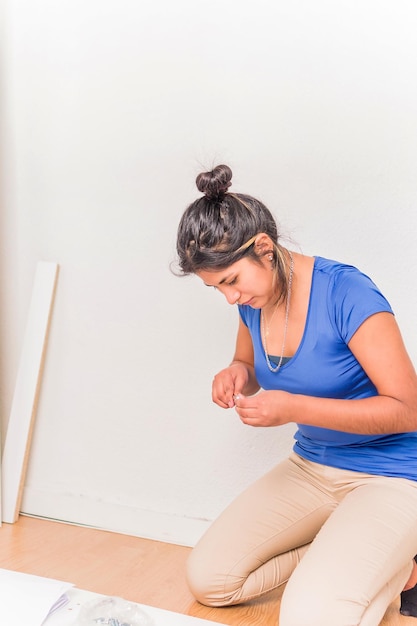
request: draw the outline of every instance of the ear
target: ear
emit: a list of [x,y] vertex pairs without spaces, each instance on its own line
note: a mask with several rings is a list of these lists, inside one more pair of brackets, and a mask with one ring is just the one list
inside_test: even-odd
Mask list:
[[274,247],[273,243],[270,237],[265,233],[259,233],[256,237],[254,245],[255,250],[257,255],[260,257],[264,255],[273,251]]

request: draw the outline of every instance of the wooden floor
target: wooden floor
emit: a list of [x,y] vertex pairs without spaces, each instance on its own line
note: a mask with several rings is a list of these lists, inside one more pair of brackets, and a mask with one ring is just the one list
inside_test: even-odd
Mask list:
[[[190,548],[46,520],[21,516],[16,524],[3,524],[0,528],[0,568],[8,569],[67,581],[79,588],[107,595],[116,595],[135,602],[235,626],[277,626],[281,590],[268,594],[261,599],[241,606],[219,609],[204,607],[196,602],[187,588],[184,576],[185,563]],[[403,617],[398,613],[398,601],[389,607],[381,626],[417,626],[417,618]]]

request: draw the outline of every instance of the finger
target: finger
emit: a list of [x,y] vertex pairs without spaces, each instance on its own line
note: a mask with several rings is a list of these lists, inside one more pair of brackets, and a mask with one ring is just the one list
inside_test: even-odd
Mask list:
[[230,408],[230,405],[228,400],[224,398],[223,394],[219,395],[214,393],[212,395],[212,399],[214,403],[218,404],[220,407],[225,408]]
[[224,385],[218,381],[214,381],[212,389],[212,398],[214,402],[218,404],[224,408],[231,408],[234,406],[233,395],[233,390],[228,384]]
[[238,415],[242,423],[246,425],[253,426],[258,426],[260,425],[258,417],[252,416],[248,416],[245,411],[241,411],[237,410]]
[[222,399],[227,406],[229,408],[233,408],[235,404],[234,402],[233,393],[233,387],[228,385],[223,389],[222,398]]
[[249,396],[245,396],[241,393],[235,393],[233,396],[234,403],[236,407],[247,410],[251,410],[254,412],[258,412],[258,405],[255,397]]
[[228,403],[224,402],[225,401],[221,398],[214,395],[212,397],[212,401],[216,404],[222,408],[229,408],[229,407]]
[[244,401],[245,397],[242,393],[236,392],[233,395],[233,399],[235,406],[239,406],[243,399]]

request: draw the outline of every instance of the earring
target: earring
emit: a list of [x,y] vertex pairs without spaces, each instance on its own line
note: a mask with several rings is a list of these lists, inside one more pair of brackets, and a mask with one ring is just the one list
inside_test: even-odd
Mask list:
[[269,261],[272,261],[273,259],[273,254],[270,254],[268,257]]

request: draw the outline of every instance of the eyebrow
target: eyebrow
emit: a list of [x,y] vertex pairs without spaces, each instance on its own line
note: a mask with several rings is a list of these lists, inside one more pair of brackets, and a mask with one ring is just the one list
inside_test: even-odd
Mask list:
[[232,273],[226,276],[220,280],[217,284],[218,285],[210,285],[206,283],[204,283],[205,285],[209,287],[214,286],[218,286],[223,284],[229,280],[230,280],[231,277],[235,275],[235,274],[233,271]]

